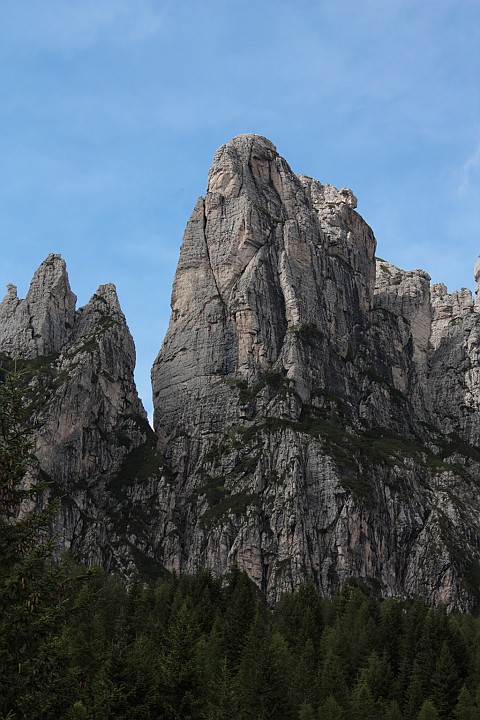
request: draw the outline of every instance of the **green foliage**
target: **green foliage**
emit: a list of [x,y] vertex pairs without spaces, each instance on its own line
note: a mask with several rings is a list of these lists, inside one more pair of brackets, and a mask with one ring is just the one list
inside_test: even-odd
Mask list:
[[454,710],[453,717],[457,720],[478,720],[479,713],[479,709],[475,701],[467,687],[464,684],[458,696],[458,700]]
[[309,345],[313,347],[323,338],[323,334],[317,326],[313,323],[304,323],[299,325],[298,325],[291,328],[291,332],[294,336],[299,338],[304,344]]
[[434,704],[429,700],[424,701],[418,714],[416,717],[416,720],[441,720]]
[[283,597],[272,611],[244,572],[234,567],[223,583],[204,570],[193,576],[166,576],[147,586],[134,578],[127,591],[119,581],[95,571],[71,595],[68,617],[55,616],[53,633],[32,649],[31,661],[37,669],[43,664],[49,671],[41,676],[43,685],[23,695],[23,706],[2,704],[3,716],[14,706],[16,718],[55,718],[73,720],[114,717],[119,720],[161,718],[168,720],[235,720],[245,718],[285,720],[436,720],[472,720],[479,715],[476,696],[479,685],[477,662],[457,662],[458,657],[474,658],[480,638],[480,619],[464,615],[447,615],[442,609],[430,610],[421,602],[381,600],[349,586],[335,599],[322,599],[311,584]]

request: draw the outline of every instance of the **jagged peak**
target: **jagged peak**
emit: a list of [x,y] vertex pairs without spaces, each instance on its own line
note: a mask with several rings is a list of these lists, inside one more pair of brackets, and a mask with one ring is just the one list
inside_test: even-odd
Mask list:
[[99,286],[91,298],[88,304],[99,301],[106,304],[113,312],[121,312],[121,308],[115,284],[111,283],[107,283]]
[[[26,297],[27,301],[37,300],[40,296],[51,292],[56,286],[63,292],[73,294],[70,288],[65,260],[59,254],[51,253],[46,258],[40,265],[34,274]],[[76,302],[76,296],[72,296],[75,298],[74,303]]]
[[274,185],[273,173],[279,171],[288,174],[293,183],[300,183],[285,160],[279,155],[275,146],[272,142],[260,135],[244,134],[235,137],[220,147],[215,154],[208,176],[208,182],[207,193],[219,193],[226,196],[236,197],[242,194],[258,194],[259,188],[268,189]]
[[81,338],[95,331],[97,324],[105,322],[105,318],[110,318],[118,327],[118,324],[123,325],[129,334],[125,317],[122,311],[114,283],[101,284],[90,298],[88,302],[77,311],[75,325],[75,338]]
[[0,306],[0,349],[5,353],[27,358],[47,355],[58,352],[66,341],[73,326],[75,314],[76,296],[71,290],[65,262],[59,254],[50,253],[35,272],[25,299],[18,299],[16,286],[12,284],[7,285],[7,294]]

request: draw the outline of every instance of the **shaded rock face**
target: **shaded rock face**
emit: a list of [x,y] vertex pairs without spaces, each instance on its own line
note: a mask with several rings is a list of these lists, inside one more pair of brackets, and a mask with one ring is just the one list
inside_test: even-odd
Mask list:
[[125,510],[119,503],[120,483],[126,456],[140,452],[152,434],[134,384],[135,349],[113,285],[101,285],[85,307],[75,310],[76,296],[71,292],[64,260],[58,255],[49,255],[34,275],[26,300],[17,299],[14,286],[8,286],[8,293],[0,305],[0,350],[3,369],[9,371],[15,359],[27,386],[26,402],[39,427],[35,439],[38,464],[33,470],[34,479],[48,482],[48,494],[62,496],[61,506],[55,522],[59,550],[69,550],[79,559],[89,564],[94,562],[125,573],[134,566],[131,548],[123,527]]
[[325,594],[336,591],[349,577],[374,585],[383,595],[420,594],[433,601],[467,608],[477,601],[480,574],[479,471],[479,307],[466,290],[448,295],[444,286],[430,286],[430,277],[422,271],[405,272],[376,257],[374,233],[357,213],[354,194],[294,174],[269,141],[255,134],[235,138],[216,152],[205,197],[198,200],[185,232],[172,294],[172,315],[168,331],[152,371],[156,429],[169,471],[158,487],[157,537],[166,566],[184,572],[204,565],[221,574],[233,563],[240,564],[273,601],[283,591],[311,578]]

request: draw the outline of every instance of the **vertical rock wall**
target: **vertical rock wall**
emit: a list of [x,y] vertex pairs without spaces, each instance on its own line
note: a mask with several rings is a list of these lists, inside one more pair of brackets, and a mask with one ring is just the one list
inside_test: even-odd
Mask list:
[[[172,295],[172,314],[169,329],[152,372],[156,425],[170,470],[168,479],[160,484],[159,540],[167,566],[186,572],[205,565],[220,573],[238,561],[271,597],[310,578],[325,592],[333,592],[350,576],[375,585],[384,595],[406,593],[426,595],[433,601],[469,606],[478,589],[474,582],[480,543],[476,486],[479,480],[478,417],[478,317],[468,291],[446,298],[423,271],[406,272],[374,257],[375,241],[372,231],[355,210],[354,194],[294,174],[267,139],[251,135],[236,137],[216,152],[205,197],[198,201],[184,237]],[[441,317],[457,318],[446,326]]]

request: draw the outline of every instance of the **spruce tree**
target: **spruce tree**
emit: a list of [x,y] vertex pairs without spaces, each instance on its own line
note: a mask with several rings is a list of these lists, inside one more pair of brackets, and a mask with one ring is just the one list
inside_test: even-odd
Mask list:
[[403,716],[399,707],[398,703],[394,700],[389,702],[385,710],[385,713],[382,720],[403,720]]
[[416,720],[440,720],[440,717],[434,704],[429,700],[425,700],[422,705],[420,710],[417,716],[416,715]]
[[350,711],[350,717],[354,720],[380,720],[384,713],[380,714],[378,706],[375,702],[367,682],[363,679],[361,677],[354,687],[351,694]]
[[304,701],[300,706],[298,714],[298,720],[317,720],[317,716],[312,706],[308,701]]
[[454,708],[456,704],[461,683],[457,669],[448,646],[444,641],[436,664],[435,671],[432,680],[432,687],[431,698],[436,707],[440,717],[446,720],[451,717]]
[[456,705],[453,714],[455,720],[478,720],[479,714],[479,709],[476,704],[474,699],[466,686],[463,686],[460,691]]
[[322,720],[342,720],[346,717],[343,708],[333,696],[328,696],[324,702],[320,705],[320,709],[319,716]]
[[165,696],[168,708],[166,717],[174,719],[186,717],[191,718],[199,718],[199,707],[201,703],[201,689],[197,661],[197,650],[196,646],[199,638],[199,631],[192,607],[186,598],[183,603],[172,616],[166,639],[164,655],[161,659],[162,671],[162,683],[165,689]]

